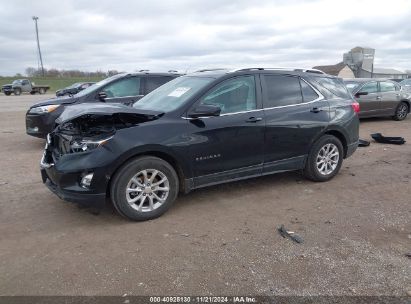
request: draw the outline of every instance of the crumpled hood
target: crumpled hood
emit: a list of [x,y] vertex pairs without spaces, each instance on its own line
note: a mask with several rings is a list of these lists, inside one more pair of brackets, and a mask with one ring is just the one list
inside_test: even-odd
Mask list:
[[38,107],[41,106],[52,105],[69,104],[77,102],[80,99],[73,96],[74,97],[65,96],[63,97],[56,97],[43,101],[33,104],[30,108]]
[[132,107],[121,104],[111,103],[82,103],[80,104],[72,105],[65,108],[61,115],[57,118],[56,123],[60,124],[74,119],[80,117],[84,115],[106,115],[110,116],[114,114],[131,114],[148,116],[152,117],[159,116],[164,113],[160,112],[147,110],[136,109]]

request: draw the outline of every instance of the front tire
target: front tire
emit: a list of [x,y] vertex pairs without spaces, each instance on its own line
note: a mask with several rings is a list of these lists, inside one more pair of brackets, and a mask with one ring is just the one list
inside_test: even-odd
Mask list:
[[313,181],[320,182],[324,182],[329,180],[333,178],[339,171],[341,167],[343,159],[344,152],[343,147],[340,140],[334,136],[330,135],[323,135],[320,139],[316,141],[312,147],[307,160],[306,165],[304,169],[304,173],[305,177]]
[[401,102],[397,107],[395,113],[395,114],[393,117],[393,119],[397,121],[401,121],[405,119],[407,116],[409,112],[408,104],[404,102]]
[[113,178],[110,189],[111,199],[116,210],[123,216],[135,221],[141,221],[153,219],[159,217],[167,211],[177,197],[179,188],[179,182],[177,174],[171,165],[165,161],[159,158],[150,156],[142,156],[129,161],[120,168]]
[[18,96],[21,95],[22,92],[21,89],[17,88],[15,89],[14,90],[14,95]]
[[5,92],[3,93],[7,96],[10,96],[11,94],[11,92]]

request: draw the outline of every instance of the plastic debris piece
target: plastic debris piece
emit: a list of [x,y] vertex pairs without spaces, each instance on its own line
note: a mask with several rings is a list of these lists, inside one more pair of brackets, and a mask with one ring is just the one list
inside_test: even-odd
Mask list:
[[301,237],[294,232],[292,231],[287,231],[283,224],[282,226],[281,224],[280,228],[278,228],[278,231],[283,238],[289,238],[295,242],[298,243],[303,243],[303,241],[302,237]]
[[381,143],[392,144],[401,145],[405,143],[406,142],[404,138],[402,137],[388,137],[384,136],[380,133],[373,133],[375,134],[371,134],[371,136],[376,142]]
[[370,145],[370,141],[365,140],[361,139],[359,139],[359,142],[358,146],[361,147],[366,147]]

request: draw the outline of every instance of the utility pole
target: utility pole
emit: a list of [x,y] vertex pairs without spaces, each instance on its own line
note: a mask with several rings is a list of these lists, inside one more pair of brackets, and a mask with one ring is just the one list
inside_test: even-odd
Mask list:
[[43,78],[45,76],[44,74],[44,70],[42,58],[40,46],[39,40],[38,27],[37,22],[39,18],[37,16],[33,16],[32,19],[33,19],[35,23],[36,37],[38,49],[39,57],[41,66],[42,74]]

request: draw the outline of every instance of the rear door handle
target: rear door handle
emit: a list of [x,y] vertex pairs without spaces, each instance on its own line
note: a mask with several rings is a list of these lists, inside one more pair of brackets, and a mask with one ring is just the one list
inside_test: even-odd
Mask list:
[[310,112],[314,113],[318,113],[322,111],[323,110],[317,107],[315,107],[311,109]]
[[251,117],[247,119],[246,122],[253,123],[260,121],[262,121],[262,118],[260,117]]

